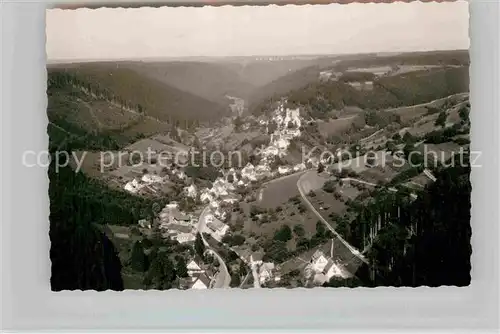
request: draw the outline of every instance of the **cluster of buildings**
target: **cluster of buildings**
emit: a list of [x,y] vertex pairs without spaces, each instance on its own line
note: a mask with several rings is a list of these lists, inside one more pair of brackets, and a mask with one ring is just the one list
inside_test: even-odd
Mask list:
[[[159,228],[163,236],[172,240],[176,240],[180,243],[194,242],[196,234],[196,230],[197,218],[191,214],[187,214],[179,209],[177,202],[171,202],[164,207],[158,215],[159,223]],[[151,222],[145,219],[141,219],[138,223],[140,227],[150,229],[152,226]]]
[[335,276],[343,278],[348,278],[352,275],[345,270],[334,257],[334,246],[333,239],[325,246],[331,248],[328,250],[324,247],[315,251],[311,257],[309,264],[304,269],[305,278],[308,280],[312,279],[315,284],[320,285],[328,281]]
[[348,82],[349,85],[355,89],[360,91],[365,90],[369,90],[369,91],[373,90],[374,85],[373,82],[374,81],[351,81],[353,82]]
[[263,254],[260,252],[254,252],[250,257],[250,266],[252,270],[252,274],[254,278],[254,286],[259,287],[264,284],[270,281],[279,282],[281,277],[280,277],[279,273],[276,269],[274,263],[270,262],[263,262],[262,257],[263,259]]
[[162,185],[169,182],[173,178],[183,181],[187,179],[186,173],[179,169],[175,168],[169,171],[170,175],[161,176],[154,173],[146,173],[142,175],[142,177],[133,178],[132,180],[127,182],[124,186],[125,190],[133,194],[144,194],[148,193],[155,194],[159,192]]
[[181,281],[181,286],[187,289],[194,289],[198,290],[209,289],[213,281],[215,275],[206,267],[200,259],[196,257],[186,264],[188,275],[187,277]]
[[330,81],[328,80],[337,81],[342,76],[342,72],[337,72],[333,70],[330,70],[326,71],[321,71],[319,74],[319,80],[322,81]]
[[[305,164],[301,163],[294,166],[279,166],[277,170],[273,171],[270,166],[276,157],[285,155],[292,139],[300,136],[301,132],[302,121],[300,114],[299,109],[291,109],[283,107],[287,100],[283,100],[271,116],[271,121],[275,123],[276,127],[271,136],[269,144],[258,152],[256,152],[261,158],[259,164],[255,166],[251,163],[247,163],[240,171],[233,168],[223,172],[223,176],[216,179],[213,183],[211,188],[207,188],[200,191],[199,198],[202,203],[209,203],[211,212],[206,225],[211,235],[217,240],[221,240],[228,230],[227,226],[224,222],[227,216],[228,212],[227,208],[241,200],[239,195],[234,194],[238,188],[247,188],[252,182],[256,182],[270,177],[284,175],[306,169]],[[269,127],[270,121],[261,120],[261,125]]]
[[225,178],[219,176],[213,183],[211,188],[206,188],[201,191],[200,198],[201,203],[209,203],[210,212],[205,217],[206,221],[204,233],[208,233],[216,240],[220,241],[229,230],[229,226],[223,222],[228,216],[229,212],[229,208],[240,200],[240,197],[234,193],[235,189],[234,183],[236,183],[236,177],[231,183]]
[[125,184],[124,189],[129,192],[133,194],[137,194],[145,190],[155,193],[157,190],[154,184],[160,184],[168,181],[168,177],[162,177],[158,175],[154,174],[145,174],[140,178],[135,178]]
[[267,126],[267,131],[269,134],[269,124],[274,123],[276,127],[271,135],[270,142],[268,146],[264,148],[259,152],[265,162],[273,159],[277,156],[285,156],[291,140],[301,135],[301,131],[302,121],[299,108],[293,109],[285,108],[284,105],[287,100],[283,100],[271,116],[269,121],[267,120],[261,120],[259,124]]

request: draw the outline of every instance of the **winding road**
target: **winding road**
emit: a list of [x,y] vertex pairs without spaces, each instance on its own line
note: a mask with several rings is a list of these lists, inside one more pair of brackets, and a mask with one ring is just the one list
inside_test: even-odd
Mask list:
[[431,101],[413,105],[407,106],[403,106],[392,108],[386,109],[383,111],[390,112],[406,108],[413,108],[425,106],[432,104],[437,102],[444,101],[452,97],[465,97],[469,95],[471,93],[467,92],[463,92],[461,93],[451,94],[451,95],[433,100]]
[[200,215],[198,220],[197,229],[201,236],[203,242],[206,247],[208,252],[214,255],[217,259],[219,263],[219,272],[216,277],[215,282],[212,288],[229,288],[231,280],[231,276],[230,276],[228,271],[227,266],[223,259],[214,249],[210,247],[209,243],[206,240],[203,234],[205,228],[207,215],[210,214],[210,207],[206,206]]
[[322,216],[314,207],[307,197],[305,192],[302,186],[302,182],[307,174],[308,173],[304,173],[297,182],[297,186],[301,196],[303,200],[309,208],[326,227],[334,234],[335,238],[341,242],[354,256],[358,258],[365,263],[368,264],[368,260],[361,254],[361,252],[352,246],[340,236],[340,235]]

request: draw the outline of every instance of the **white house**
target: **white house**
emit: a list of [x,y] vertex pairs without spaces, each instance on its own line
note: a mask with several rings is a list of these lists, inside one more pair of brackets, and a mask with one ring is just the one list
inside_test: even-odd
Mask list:
[[154,174],[144,174],[141,180],[145,183],[149,184],[154,183],[160,183],[163,181],[162,177],[159,176]]
[[287,149],[289,145],[289,141],[284,138],[280,136],[275,140],[274,145],[275,146],[279,149],[277,150],[285,150]]
[[174,201],[172,202],[171,202],[167,204],[166,204],[165,208],[167,209],[171,209],[178,208],[178,203]]
[[143,228],[148,228],[150,229],[152,225],[151,226],[151,221],[150,221],[146,219],[142,219],[138,221],[138,225]]
[[258,271],[260,284],[263,284],[268,281],[273,277],[273,272],[275,267],[273,262],[267,262],[260,265]]
[[326,266],[328,262],[328,260],[324,254],[320,249],[313,254],[311,261],[312,265],[312,269],[316,272],[322,272]]
[[183,243],[191,242],[195,240],[196,238],[194,234],[190,233],[180,233],[175,236],[175,240],[182,244]]
[[214,196],[211,193],[209,189],[204,189],[201,194],[200,197],[201,202],[204,203],[208,203],[213,201],[214,200]]
[[267,157],[273,157],[279,155],[280,151],[278,147],[272,145],[267,147],[262,151],[262,154]]
[[186,174],[181,170],[175,169],[173,171],[172,169],[172,174],[176,176],[181,180],[185,180],[187,178]]
[[298,171],[305,170],[306,168],[305,164],[304,163],[300,163],[300,164],[295,165],[293,168],[294,171]]
[[242,178],[245,178],[251,181],[256,181],[255,168],[252,163],[248,163],[241,171],[241,174]]
[[186,196],[194,199],[196,198],[198,193],[197,191],[197,187],[193,184],[189,186],[184,188],[184,192]]
[[206,223],[206,225],[209,229],[213,238],[219,241],[220,241],[225,234],[226,234],[229,229],[229,226],[225,224],[214,216],[210,214],[206,216],[207,225]]
[[191,285],[191,289],[208,289],[210,286],[210,279],[203,273],[195,276],[195,280],[192,286]]
[[123,188],[127,191],[132,193],[136,193],[144,187],[144,184],[142,184],[134,178],[132,181],[126,183],[125,187]]
[[332,71],[321,71],[319,74],[319,79],[322,80],[328,80],[332,75]]
[[219,177],[219,178],[216,179],[212,185],[211,192],[217,197],[228,194],[228,185],[225,181],[225,180]]
[[278,169],[278,173],[282,175],[290,173],[290,167],[286,166],[279,166]]
[[298,129],[301,125],[300,112],[299,108],[295,109],[288,109],[286,110],[286,114],[284,122],[286,127],[288,126],[290,122],[296,126]]
[[221,196],[220,198],[223,203],[232,204],[236,203],[240,200],[235,195],[229,194],[227,195]]
[[193,259],[186,265],[189,277],[190,276],[195,276],[193,275],[204,273],[204,271],[194,259]]
[[314,276],[316,282],[321,284],[329,280],[335,276],[344,278],[348,278],[349,274],[343,270],[342,270],[341,266],[336,263],[333,258],[333,240],[331,240],[329,245],[330,247],[329,253],[330,252],[329,256],[322,250],[317,250],[313,255],[309,266],[310,274]]

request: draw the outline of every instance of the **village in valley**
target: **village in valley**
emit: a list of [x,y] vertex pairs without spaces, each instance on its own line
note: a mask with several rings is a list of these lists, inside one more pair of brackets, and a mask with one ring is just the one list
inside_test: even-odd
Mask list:
[[[298,159],[297,145],[303,132],[310,126],[321,126],[324,122],[302,116],[299,108],[290,108],[286,97],[274,104],[274,110],[267,116],[241,116],[240,110],[245,106],[239,99],[232,106],[237,106],[235,114],[223,121],[219,128],[200,129],[192,136],[181,130],[174,134],[177,141],[171,138],[172,134],[147,138],[131,144],[125,151],[129,152],[154,148],[147,162],[108,167],[107,172],[114,183],[135,196],[151,196],[158,198],[167,193],[172,199],[153,215],[140,219],[136,225],[145,239],[155,233],[192,249],[186,261],[186,275],[179,280],[177,287],[187,289],[207,289],[217,287],[257,287],[318,286],[335,279],[342,280],[352,278],[357,269],[366,261],[363,250],[358,250],[348,244],[329,224],[323,217],[342,217],[346,212],[348,202],[366,195],[367,191],[385,187],[390,192],[406,191],[413,200],[426,185],[436,180],[428,168],[400,183],[389,182],[408,166],[403,157],[403,165],[396,169],[393,162],[400,156],[404,156],[403,150],[409,142],[415,149],[423,147],[425,140],[417,141],[412,134],[422,124],[432,124],[432,130],[454,126],[453,119],[460,121],[459,110],[464,110],[468,102],[468,94],[457,94],[422,106],[426,110],[444,105],[449,122],[443,125],[435,125],[438,114],[419,120],[413,117],[411,127],[398,126],[384,127],[364,125],[369,135],[354,142],[334,145],[335,150],[324,155],[320,149],[303,160]],[[259,141],[260,146],[249,146],[247,136],[239,144],[240,148],[251,155],[251,160],[234,168],[230,162],[215,171],[214,181],[201,180],[195,175],[188,176],[190,167],[184,168],[169,161],[161,164],[161,152],[169,151],[182,157],[183,164],[189,160],[189,144],[202,140],[206,147],[221,149],[220,141],[225,141],[236,133],[254,135],[267,134],[268,142]],[[272,239],[266,240],[244,226],[248,224],[265,224],[270,218],[283,225],[268,232]],[[435,147],[443,163],[459,150],[460,145],[453,142]],[[281,202],[266,208],[268,198],[282,182],[289,183],[291,179],[295,189],[289,193],[286,185],[281,190]],[[295,252],[275,251],[267,244],[274,241],[294,242]],[[294,225],[288,223],[290,213],[283,212],[283,207],[290,211],[290,206],[298,206],[299,221]],[[299,243],[312,234],[315,245],[301,248]],[[303,220],[314,221],[312,231],[304,231]],[[359,115],[355,112],[342,118],[355,118]],[[318,200],[318,196],[329,195],[331,199]],[[225,137],[222,133],[226,127],[232,128]],[[305,210],[313,210],[307,217]],[[326,80],[322,72],[319,79]],[[350,155],[353,146],[357,151]],[[329,122],[343,121],[337,118]],[[304,203],[312,207],[304,209]]]
[[[80,183],[53,177],[55,187],[82,184],[89,189],[74,191],[75,196],[99,196],[94,212],[109,212],[95,222],[104,238],[109,238],[116,252],[124,288],[141,289],[289,288],[300,287],[374,286],[402,282],[392,268],[412,268],[412,250],[424,224],[431,222],[413,212],[422,206],[437,202],[426,200],[446,172],[463,173],[465,169],[454,170],[453,163],[469,156],[470,109],[468,87],[460,81],[468,72],[468,55],[460,51],[361,57],[341,61],[332,56],[286,60],[245,60],[264,70],[277,67],[282,74],[249,98],[239,98],[237,92],[218,91],[217,99],[226,109],[188,96],[186,101],[204,102],[196,108],[213,108],[214,116],[201,122],[195,114],[183,122],[158,112],[154,106],[171,101],[161,99],[166,85],[147,81],[161,68],[204,68],[211,71],[213,63],[127,63],[114,67],[105,63],[53,67],[49,72],[49,131],[54,149],[69,146],[80,158],[69,164],[74,170],[78,164]],[[144,106],[126,102],[119,93],[137,97],[109,75],[134,78],[140,84],[133,92],[147,85],[159,88],[156,103]],[[89,128],[76,131],[68,143],[66,128],[73,129],[72,117]],[[68,115],[63,107],[69,103],[80,105],[79,112]],[[110,86],[109,91],[92,84],[98,76]],[[405,274],[414,285],[418,277]]]

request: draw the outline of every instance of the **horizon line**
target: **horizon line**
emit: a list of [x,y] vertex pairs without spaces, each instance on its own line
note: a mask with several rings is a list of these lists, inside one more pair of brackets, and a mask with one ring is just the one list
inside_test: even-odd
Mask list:
[[[61,64],[82,63],[105,62],[141,62],[162,61],[160,60],[168,61],[188,59],[213,59],[246,58],[286,58],[301,57],[305,58],[336,57],[345,56],[368,55],[373,55],[378,56],[402,54],[419,53],[446,52],[456,52],[465,51],[469,52],[469,49],[435,49],[431,50],[422,50],[400,51],[390,51],[350,53],[320,53],[316,54],[312,53],[304,54],[291,54],[285,55],[267,54],[245,55],[229,55],[225,56],[215,55],[175,56],[140,57],[110,58],[104,58],[100,59],[96,58],[90,59],[73,59],[67,58],[51,59],[47,58],[46,63],[49,64]],[[263,59],[264,62],[267,59]]]

